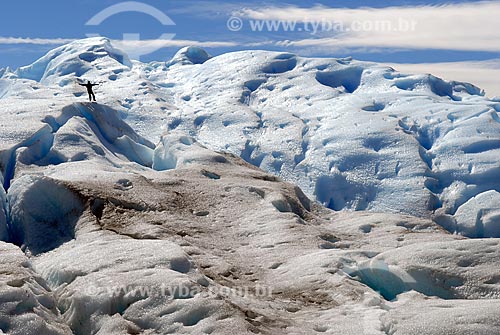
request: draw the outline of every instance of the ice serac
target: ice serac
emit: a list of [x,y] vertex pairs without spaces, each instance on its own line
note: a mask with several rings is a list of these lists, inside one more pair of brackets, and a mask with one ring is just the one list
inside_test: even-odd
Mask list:
[[122,120],[118,111],[112,108],[95,103],[76,103],[71,105],[64,107],[61,114],[55,117],[48,117],[43,120],[52,127],[54,134],[54,140],[50,154],[62,156],[65,161],[85,160],[90,157],[114,161],[124,158],[126,162],[131,161],[144,166],[151,166],[154,144],[136,133],[127,123]]
[[[62,112],[55,116],[47,115],[41,124],[41,129],[24,141],[10,149],[2,156],[10,158],[5,162],[6,167],[4,173],[9,192],[6,198],[2,188],[0,195],[2,200],[0,227],[6,227],[5,213],[9,213],[10,240],[32,254],[38,254],[55,248],[65,242],[75,237],[75,226],[83,210],[85,200],[72,192],[70,187],[49,177],[43,177],[44,174],[51,175],[50,170],[59,165],[69,174],[75,173],[82,168],[92,169],[102,165],[107,165],[111,168],[117,169],[127,166],[130,171],[139,170],[152,165],[154,145],[134,132],[120,117],[116,110],[98,104],[76,103],[63,108]],[[7,230],[1,229],[3,240],[7,239]],[[26,174],[26,170],[32,173],[39,173],[43,176]],[[5,205],[8,198],[9,208]],[[75,166],[79,161],[83,164]]]
[[29,66],[21,67],[14,72],[19,78],[30,79],[46,84],[58,84],[62,87],[69,82],[69,78],[80,77],[84,75],[96,78],[95,67],[108,68],[106,69],[123,67],[132,68],[132,63],[126,54],[112,46],[109,40],[105,38],[92,38],[85,40],[77,41],[60,47],[53,50]]
[[213,57],[208,54],[209,53],[200,47],[192,46],[181,48],[167,64],[169,66],[176,64],[185,65],[201,64]]
[[27,166],[45,167],[78,161],[111,163],[116,167],[133,162],[141,166],[151,167],[152,163],[154,144],[137,134],[127,123],[122,120],[118,111],[109,107],[95,103],[74,103],[63,107],[61,111],[52,115],[48,114],[39,123],[39,129],[33,134],[28,136],[17,144],[0,152],[4,184],[4,188],[8,189],[11,183],[20,167]]

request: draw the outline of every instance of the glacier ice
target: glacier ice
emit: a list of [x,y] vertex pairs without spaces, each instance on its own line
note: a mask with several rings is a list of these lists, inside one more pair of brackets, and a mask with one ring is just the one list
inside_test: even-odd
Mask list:
[[5,241],[9,240],[9,237],[7,223],[7,212],[8,208],[6,195],[3,186],[4,185],[0,185],[0,237],[0,241]]
[[173,169],[187,166],[191,164],[210,163],[223,163],[227,162],[225,157],[203,147],[192,138],[183,134],[173,132],[166,136],[162,136],[159,143],[155,148],[152,168],[159,171]]
[[[499,103],[471,84],[445,81],[430,75],[406,74],[382,65],[350,59],[312,59],[281,52],[243,51],[212,57],[198,47],[182,48],[171,61],[145,64],[132,60],[101,37],[74,42],[53,50],[32,65],[3,73],[0,83],[1,114],[0,137],[0,241],[0,282],[0,334],[126,334],[130,333],[223,334],[309,334],[313,333],[372,334],[498,334],[499,278],[497,274],[500,226]],[[97,93],[98,103],[79,102],[85,97],[76,79],[102,81]]]
[[[460,334],[475,334],[484,335],[496,333],[498,325],[498,300],[483,300],[474,302],[462,300],[457,300],[452,304],[447,301],[432,299],[423,296],[410,293],[401,297],[401,302],[397,308],[391,309],[387,314],[382,316],[383,324],[387,325],[386,329],[392,334],[399,335],[415,335],[425,333],[440,335],[451,334],[455,333]],[[404,323],[399,321],[404,319]]]
[[109,40],[104,38],[93,38],[86,41],[78,41],[55,49],[29,66],[21,67],[15,71],[15,75],[19,78],[34,80],[38,82],[63,85],[67,80],[68,74],[79,77],[85,74],[93,68],[92,63],[99,61],[99,67],[104,68],[115,65],[114,61],[124,67],[132,68],[132,63],[126,54],[112,46]]
[[183,48],[179,50],[169,62],[167,62],[167,66],[171,66],[176,64],[185,65],[201,64],[205,62],[212,57],[203,49],[198,47],[193,46],[189,46]]
[[[408,75],[380,65],[346,59],[329,60],[307,59],[288,54],[259,51],[230,53],[212,58],[202,63],[154,70],[153,80],[162,79],[160,71],[167,71],[169,84],[160,83],[181,110],[171,110],[169,130],[183,131],[214,150],[234,153],[248,162],[297,184],[308,194],[335,211],[344,209],[401,212],[424,217],[433,217],[440,223],[454,216],[459,206],[479,192],[499,188],[495,181],[499,170],[496,141],[485,139],[498,137],[498,113],[493,102],[483,96],[481,90],[469,84],[444,81],[430,75]],[[448,188],[458,181],[476,189],[464,194],[449,193]],[[406,194],[396,198],[394,194]]]
[[[188,299],[193,297],[181,295],[194,290],[194,286],[202,287],[197,282],[205,283],[200,276],[196,274],[187,256],[177,244],[158,240],[137,240],[104,233],[95,232],[81,235],[74,241],[50,253],[46,253],[35,260],[34,265],[47,280],[48,285],[59,293],[58,306],[66,323],[77,333],[96,333],[112,323],[114,329],[121,325],[129,329],[139,328],[133,322],[142,317],[143,310],[166,309],[172,304],[176,294],[182,299]],[[189,303],[179,302],[177,317],[188,317],[181,310]],[[184,287],[186,291],[174,291],[175,287]],[[165,328],[171,321],[161,320]],[[106,257],[101,253],[106,249]],[[74,259],[81,259],[76,264]]]
[[492,190],[481,193],[470,199],[459,208],[456,214],[457,226],[457,230],[463,232],[467,235],[477,237],[500,237],[500,225],[498,224],[500,219],[500,209],[498,208],[500,203],[500,193],[496,191]]
[[78,218],[83,210],[83,201],[69,189],[48,178],[31,176],[27,175],[17,179],[10,188],[8,194],[11,234],[11,241],[19,245],[26,251],[34,255],[51,250],[74,238],[74,227]]

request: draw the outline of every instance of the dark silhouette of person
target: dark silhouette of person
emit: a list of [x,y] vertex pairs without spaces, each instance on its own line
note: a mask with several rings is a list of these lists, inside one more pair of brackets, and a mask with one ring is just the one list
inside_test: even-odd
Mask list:
[[92,97],[94,102],[95,101],[96,101],[95,95],[92,88],[93,86],[97,86],[100,84],[93,84],[89,81],[85,84],[83,84],[79,83],[80,86],[85,86],[87,90],[89,97],[89,101],[92,101]]

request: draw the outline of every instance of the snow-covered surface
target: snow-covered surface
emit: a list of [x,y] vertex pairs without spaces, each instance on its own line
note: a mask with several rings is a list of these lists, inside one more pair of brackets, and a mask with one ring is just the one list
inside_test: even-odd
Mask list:
[[[53,50],[32,65],[13,71],[5,69],[0,80],[0,161],[2,185],[0,189],[0,239],[9,243],[0,242],[0,334],[413,334],[500,334],[500,256],[500,144],[500,102],[486,99],[474,85],[445,81],[429,75],[407,75],[379,65],[347,59],[308,59],[289,54],[260,51],[241,52],[212,57],[198,47],[185,47],[170,61],[145,64],[131,61],[104,38],[81,40]],[[76,78],[102,83],[96,89],[98,103],[89,103]]]

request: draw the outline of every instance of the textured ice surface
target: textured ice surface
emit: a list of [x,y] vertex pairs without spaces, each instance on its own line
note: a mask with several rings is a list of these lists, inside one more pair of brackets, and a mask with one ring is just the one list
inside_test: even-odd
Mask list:
[[446,301],[435,299],[431,299],[412,293],[400,297],[400,302],[396,304],[382,318],[384,326],[384,330],[391,334],[401,335],[434,334],[438,335],[453,334],[472,334],[485,335],[498,333],[499,322],[498,315],[498,311],[500,307],[498,300],[482,300],[470,301],[460,300]]
[[[479,194],[500,189],[500,166],[498,162],[500,116],[498,102],[484,97],[481,90],[468,83],[447,82],[433,76],[404,74],[378,64],[345,59],[306,59],[291,54],[260,51],[248,51],[226,54],[212,58],[201,49],[192,46],[180,50],[170,62],[144,64],[136,62],[131,64],[104,39],[90,39],[59,48],[34,64],[43,64],[42,83],[58,85],[41,87],[37,82],[2,78],[6,100],[13,90],[20,96],[45,98],[57,97],[45,110],[57,110],[59,101],[75,100],[73,94],[86,96],[75,83],[76,77],[105,82],[96,88],[98,95],[106,104],[124,112],[123,117],[138,133],[156,143],[164,132],[174,130],[194,138],[211,149],[230,152],[267,171],[299,185],[305,193],[334,210],[352,209],[402,213],[433,218],[449,230],[471,236],[483,236],[457,220],[456,214],[460,207]],[[486,236],[498,236],[496,215],[488,215]],[[8,107],[5,113],[18,113],[22,107]],[[66,70],[49,71],[53,68],[67,68],[69,63],[75,66]],[[480,205],[478,210],[492,211]]]
[[[254,51],[232,53],[211,58],[201,48],[183,48],[170,62],[133,63],[105,39],[87,39],[58,48],[30,66],[15,71],[5,70],[0,81],[0,164],[3,186],[0,190],[0,238],[14,244],[0,243],[0,333],[15,334],[354,334],[498,334],[499,248],[499,237],[499,101],[484,99],[479,89],[469,84],[443,81],[433,76],[403,74],[384,66],[347,59],[308,59],[285,53]],[[89,103],[76,78],[104,82],[95,89],[99,103]]]
[[[198,282],[207,285],[206,280],[196,272],[188,257],[177,244],[168,241],[135,239],[114,234],[95,232],[78,236],[76,240],[54,251],[39,257],[34,261],[36,267],[47,280],[48,284],[59,294],[58,307],[63,313],[64,320],[76,333],[93,334],[104,328],[116,329],[120,326],[130,330],[142,328],[134,324],[134,320],[144,328],[154,327],[157,332],[180,328],[173,323],[175,318],[194,319],[197,315],[187,315],[185,310],[189,305],[206,304],[203,310],[205,314],[217,314],[217,306],[206,299],[196,299],[180,289],[176,292],[175,287],[194,290],[195,286],[200,293],[203,287]],[[170,308],[171,318],[159,318],[146,327],[148,320],[141,320],[147,311],[153,312],[156,308],[158,312]],[[174,303],[173,299],[187,299]],[[193,304],[191,299],[200,300]],[[75,264],[75,259],[81,260]],[[203,314],[202,318],[210,316]]]
[[446,299],[482,299],[487,298],[498,299],[500,295],[499,277],[497,273],[490,271],[498,266],[499,250],[498,240],[476,239],[474,240],[461,240],[453,242],[438,242],[414,244],[385,252],[378,255],[367,263],[362,265],[360,275],[363,281],[378,291],[383,292],[384,296],[394,298],[400,293],[411,290],[415,290],[429,296],[436,296]]
[[9,190],[8,199],[10,206],[11,241],[21,246],[26,251],[35,254],[51,250],[74,238],[74,226],[84,207],[83,200],[79,198],[72,192],[56,182],[47,178],[31,176],[23,176],[16,181]]
[[479,194],[460,206],[456,214],[457,220],[457,231],[462,231],[470,236],[477,237],[500,236],[500,204],[500,193],[494,190],[490,190]]
[[79,77],[84,75],[98,64],[101,69],[109,70],[120,65],[131,68],[132,64],[127,55],[112,46],[108,39],[96,38],[82,41],[79,41],[54,49],[31,65],[19,68],[15,73],[19,78],[30,79],[46,84],[58,84],[62,86],[74,79],[74,75]]
[[176,64],[185,65],[202,64],[212,57],[203,49],[195,46],[191,46],[189,47],[185,47],[179,50],[174,56],[167,64],[169,66]]
[[2,185],[0,185],[0,241],[4,241],[8,240],[9,236],[8,237],[7,220],[7,208],[8,208],[6,195]]
[[[300,186],[306,194],[334,210],[366,210],[401,213],[434,219],[449,230],[470,236],[499,236],[497,214],[487,214],[487,232],[476,232],[470,223],[458,223],[456,214],[460,207],[481,193],[500,190],[499,138],[500,122],[498,102],[484,97],[480,89],[470,84],[444,81],[434,76],[405,74],[379,64],[358,61],[350,59],[307,59],[292,54],[261,51],[246,51],[226,54],[212,58],[201,48],[187,47],[180,50],[171,61],[146,64],[131,61],[104,38],[79,41],[56,49],[30,66],[17,70],[14,75],[6,73],[0,86],[4,99],[16,101],[16,97],[41,97],[42,113],[60,109],[58,103],[86,96],[76,84],[76,78],[104,82],[96,88],[100,100],[121,111],[127,122],[140,134],[153,142],[158,142],[163,132],[175,130],[196,139],[210,149],[234,153],[250,163]],[[9,103],[4,113],[8,114],[21,112],[22,120],[28,120],[23,103],[14,108]],[[498,205],[486,208],[479,205],[476,211],[493,211]],[[31,80],[14,79],[17,77],[39,80],[43,85]]]
[[56,306],[56,298],[47,285],[44,279],[33,270],[31,263],[18,247],[0,241],[0,261],[1,265],[0,276],[0,331],[2,334],[25,335],[38,335],[42,334],[53,335],[72,334],[71,330],[63,321]]

